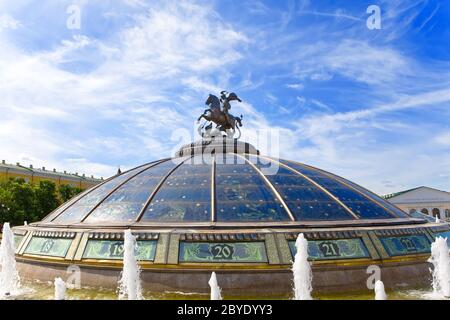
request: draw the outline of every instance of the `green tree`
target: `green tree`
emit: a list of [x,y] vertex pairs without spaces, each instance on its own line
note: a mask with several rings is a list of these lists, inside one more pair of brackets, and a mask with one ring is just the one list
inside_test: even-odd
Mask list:
[[80,188],[68,186],[62,186],[58,189],[53,181],[42,181],[38,184],[31,184],[22,179],[13,178],[0,183],[0,223],[9,222],[13,225],[22,225],[24,221],[33,222],[40,220],[57,208],[60,203],[67,200],[82,191]]
[[59,186],[58,190],[60,198],[63,201],[61,202],[65,202],[69,200],[76,195],[82,192],[84,190],[83,189],[66,184],[64,184]]
[[35,212],[32,221],[40,220],[59,206],[60,203],[57,195],[57,191],[55,183],[51,181],[40,181],[38,185],[34,186],[35,208]]
[[32,185],[28,183],[23,179],[11,179],[1,184],[0,202],[9,209],[3,212],[5,215],[2,222],[9,222],[14,225],[23,224],[23,220],[33,221],[36,214],[36,210],[34,193],[34,189]]

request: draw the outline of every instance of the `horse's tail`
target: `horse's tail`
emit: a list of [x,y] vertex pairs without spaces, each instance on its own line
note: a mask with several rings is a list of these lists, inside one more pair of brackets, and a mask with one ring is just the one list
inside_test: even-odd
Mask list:
[[241,131],[239,127],[240,126],[236,126],[236,127],[238,131],[238,137],[235,138],[236,140],[240,138],[241,136]]

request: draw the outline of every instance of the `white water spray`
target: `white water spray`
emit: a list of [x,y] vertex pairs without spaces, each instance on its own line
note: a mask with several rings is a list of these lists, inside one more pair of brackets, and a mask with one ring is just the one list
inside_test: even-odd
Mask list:
[[135,254],[136,242],[136,238],[132,234],[130,229],[124,231],[124,242],[123,265],[123,270],[121,274],[121,278],[119,281],[119,299],[138,300],[143,300],[140,276],[141,271],[136,259]]
[[381,280],[377,280],[375,284],[374,290],[375,292],[375,300],[387,300],[387,296],[383,282]]
[[447,238],[443,238],[438,236],[432,244],[431,247],[431,256],[428,261],[433,264],[433,270],[430,269],[433,278],[432,283],[433,291],[446,297],[450,297],[450,263],[449,250],[447,244]]
[[294,277],[294,300],[312,300],[311,294],[312,288],[312,275],[311,266],[308,260],[308,241],[304,238],[304,234],[300,233],[297,238],[295,245],[297,250],[294,260],[292,269]]
[[436,216],[435,219],[435,223],[440,223],[440,220],[438,216]]
[[66,289],[67,287],[65,281],[63,280],[59,277],[56,277],[54,281],[55,292],[54,293],[54,299],[57,300],[65,300],[66,298]]
[[9,223],[4,223],[3,227],[1,244],[0,247],[0,262],[1,266],[0,279],[0,295],[3,296],[15,295],[19,293],[20,285],[20,278],[16,266],[15,254],[14,235],[10,227]]
[[221,291],[220,286],[219,288],[217,278],[215,272],[212,272],[211,277],[208,283],[210,285],[211,291],[210,296],[210,300],[222,300]]

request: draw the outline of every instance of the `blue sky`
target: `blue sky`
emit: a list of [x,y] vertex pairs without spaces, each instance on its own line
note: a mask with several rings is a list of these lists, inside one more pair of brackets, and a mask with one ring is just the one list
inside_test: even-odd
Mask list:
[[[204,101],[208,94],[226,90],[237,92],[244,102],[233,106],[231,112],[244,115],[243,138],[259,146],[262,152],[274,155],[274,150],[258,144],[257,133],[273,128],[279,132],[280,156],[320,167],[353,180],[379,193],[387,193],[421,185],[450,190],[450,2],[433,0],[399,1],[175,1],[113,0],[74,1],[0,1],[0,156],[8,161],[43,166],[106,177],[116,171],[118,165],[127,168],[155,159],[170,156],[182,141],[195,139],[194,120],[204,109]],[[381,10],[381,30],[369,30],[366,25],[368,5],[378,5]],[[67,29],[66,24],[69,15],[66,11],[70,5],[79,6],[81,14],[81,29]],[[180,127],[189,133],[181,139],[177,131]]]

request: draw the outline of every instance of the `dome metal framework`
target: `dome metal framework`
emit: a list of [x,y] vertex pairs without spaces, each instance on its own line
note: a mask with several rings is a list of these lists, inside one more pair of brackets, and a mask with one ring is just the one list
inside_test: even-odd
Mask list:
[[162,159],[139,166],[115,176],[69,200],[41,221],[14,228],[18,268],[30,278],[48,281],[66,274],[66,268],[74,264],[80,267],[84,285],[115,287],[123,264],[123,231],[130,228],[137,239],[136,255],[142,268],[143,287],[157,291],[173,290],[193,292],[209,292],[208,281],[211,271],[216,270],[223,292],[237,294],[262,294],[285,293],[291,290],[291,266],[296,252],[295,239],[302,232],[308,241],[308,252],[313,268],[314,291],[366,290],[367,267],[376,264],[382,268],[384,282],[387,288],[428,284],[430,246],[436,236],[450,237],[450,224],[426,220],[420,215],[411,216],[368,190],[342,177],[302,163],[263,156],[250,144],[235,140],[214,138],[195,142],[182,147],[173,158]]
[[203,154],[157,161],[140,166],[120,174],[85,192],[56,210],[43,220],[41,224],[64,225],[111,225],[124,224],[143,225],[151,223],[170,224],[248,223],[295,224],[313,225],[317,223],[347,224],[358,223],[410,223],[421,219],[414,219],[385,200],[356,184],[330,173],[298,162],[276,159],[253,154],[226,153],[207,155]]

